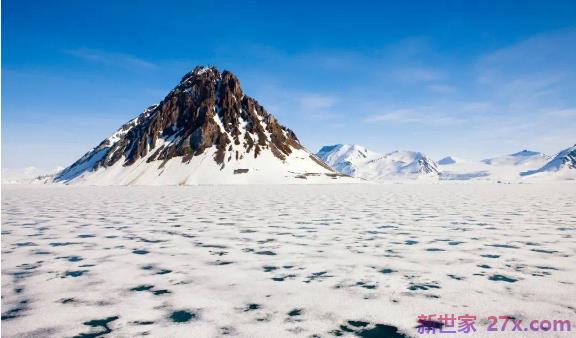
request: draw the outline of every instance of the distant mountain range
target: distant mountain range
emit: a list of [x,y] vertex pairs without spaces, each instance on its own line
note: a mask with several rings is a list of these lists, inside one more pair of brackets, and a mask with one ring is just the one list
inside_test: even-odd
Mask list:
[[447,180],[475,180],[514,181],[538,177],[542,179],[576,179],[576,146],[563,150],[553,158],[540,152],[525,150],[515,153],[476,162],[451,156],[447,156],[435,162],[429,157],[421,152],[407,151],[396,151],[383,155],[359,145],[338,144],[322,147],[316,155],[336,170],[346,175],[374,181],[408,179]]
[[460,160],[455,158],[451,156],[448,156],[441,159],[437,162],[440,165],[445,165],[454,164],[460,162]]
[[344,174],[368,180],[405,179],[432,178],[438,178],[439,175],[438,166],[434,161],[427,156],[419,152],[407,151],[396,151],[383,155],[359,145],[338,144],[338,145],[325,146],[320,149],[316,155],[322,160],[335,169]]
[[337,144],[323,147],[314,155],[304,147],[292,130],[282,125],[254,99],[245,95],[236,76],[228,71],[221,72],[213,67],[199,66],[186,74],[161,102],[148,108],[138,116],[123,125],[115,132],[71,165],[56,173],[41,175],[38,169],[30,168],[21,174],[3,170],[3,183],[30,182],[99,185],[193,185],[197,184],[326,183],[395,180],[513,180],[537,178],[542,179],[576,179],[576,146],[565,149],[553,157],[534,151],[524,150],[516,153],[475,162],[448,156],[436,162],[423,153],[415,151],[397,151],[381,154],[360,145]]
[[439,161],[441,171],[440,178],[446,180],[463,180],[480,179],[489,180],[512,181],[523,179],[530,180],[535,179],[572,180],[576,179],[576,145],[561,151],[554,157],[535,151],[525,150],[515,153],[498,157],[487,159],[477,162],[466,160],[456,160],[451,157],[447,157]]
[[539,152],[527,150],[522,150],[522,151],[508,155],[503,156],[494,158],[487,159],[480,161],[489,165],[508,165],[529,167],[533,168],[542,166],[550,160],[550,156],[543,154]]

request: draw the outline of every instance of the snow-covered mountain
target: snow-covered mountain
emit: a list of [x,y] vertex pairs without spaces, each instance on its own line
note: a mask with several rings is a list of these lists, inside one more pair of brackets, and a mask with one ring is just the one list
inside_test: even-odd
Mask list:
[[351,179],[335,171],[303,147],[293,131],[283,126],[254,99],[244,95],[237,77],[228,71],[219,72],[215,67],[198,67],[184,76],[179,84],[158,104],[150,107],[137,117],[125,124],[117,131],[56,176],[56,182],[102,185],[164,185],[267,183],[286,183],[329,182]]
[[457,160],[452,163],[442,160],[440,178],[444,180],[485,180],[507,182],[521,181],[526,178],[551,179],[576,179],[576,145],[560,152],[552,160],[548,155],[535,151],[525,150],[511,154],[484,160],[478,162]]
[[530,176],[542,178],[546,176],[550,176],[558,178],[565,178],[576,179],[576,143],[575,145],[561,151],[552,159],[540,168],[535,170],[532,170],[521,173],[522,176]]
[[350,176],[354,176],[361,165],[368,161],[381,157],[382,155],[375,152],[371,151],[364,147],[359,145],[338,144],[338,145],[325,146],[320,149],[316,155],[321,159],[339,172]]
[[55,175],[55,174],[63,169],[62,167],[50,170],[33,167],[27,167],[22,169],[2,169],[1,175],[2,177],[2,184],[25,184],[38,183],[46,181],[50,181]]
[[452,156],[447,156],[437,161],[438,166],[439,165],[449,165],[459,163],[463,161],[459,159]]
[[344,174],[369,180],[404,179],[413,179],[425,177],[432,178],[438,178],[438,172],[437,164],[427,156],[419,152],[405,151],[397,151],[384,155],[369,150],[362,146],[357,145],[337,144],[339,145],[324,146],[318,151],[317,156],[321,159],[340,172]]
[[489,165],[508,166],[518,166],[526,168],[536,168],[542,166],[550,160],[550,156],[539,152],[527,150],[522,150],[522,151],[515,153],[503,156],[482,160],[482,162]]
[[441,170],[440,177],[443,180],[482,180],[508,182],[519,180],[521,171],[538,168],[548,161],[549,157],[547,155],[534,151],[524,150],[519,152],[483,160],[481,161],[459,160],[449,157],[439,161]]

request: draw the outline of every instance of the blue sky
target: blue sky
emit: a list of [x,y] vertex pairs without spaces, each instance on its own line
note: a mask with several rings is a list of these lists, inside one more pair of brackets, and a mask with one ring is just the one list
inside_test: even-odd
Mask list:
[[214,65],[238,74],[245,92],[258,100],[283,123],[294,130],[304,145],[315,151],[324,144],[357,143],[383,153],[399,149],[424,151],[436,159],[448,154],[475,160],[529,148],[552,154],[576,142],[576,1],[359,1],[346,2],[310,1],[265,2],[239,1],[50,1],[6,0],[2,2],[2,167],[11,169],[32,166],[49,169],[71,163],[149,105],[159,102],[186,72],[198,64]]

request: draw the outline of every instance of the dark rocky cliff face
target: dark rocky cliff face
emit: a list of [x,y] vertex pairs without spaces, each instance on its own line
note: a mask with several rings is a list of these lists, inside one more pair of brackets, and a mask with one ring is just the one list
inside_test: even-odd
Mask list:
[[[214,145],[217,150],[213,159],[221,166],[225,166],[226,162],[246,156],[257,158],[263,150],[270,150],[279,160],[284,160],[293,150],[302,148],[295,134],[289,129],[283,126],[254,99],[243,94],[238,77],[227,71],[220,72],[215,67],[199,67],[184,76],[179,84],[157,105],[150,107],[135,119],[126,124],[117,132],[58,175],[56,179],[73,176],[88,169],[92,170],[113,165],[122,160],[124,166],[128,166],[145,157],[148,163],[158,160],[159,166],[175,157],[181,157],[183,162],[189,161]],[[242,146],[244,153],[233,149],[232,144]],[[159,138],[165,142],[159,145]]]

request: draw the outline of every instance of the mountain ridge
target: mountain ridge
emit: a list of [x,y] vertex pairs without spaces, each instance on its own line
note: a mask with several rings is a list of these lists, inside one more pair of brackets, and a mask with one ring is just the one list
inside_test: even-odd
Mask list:
[[[280,182],[294,178],[304,179],[328,175],[333,179],[342,176],[303,147],[293,131],[282,125],[254,99],[244,94],[237,76],[226,70],[221,72],[214,67],[198,66],[184,75],[176,87],[158,104],[150,106],[142,113],[122,126],[118,130],[71,165],[56,175],[54,182],[71,183],[82,181],[90,184],[199,184],[206,182],[219,184],[220,180],[210,177],[220,172],[226,172],[228,178],[223,178],[221,183],[247,182]],[[245,174],[243,179],[235,178],[240,174]],[[203,177],[194,177],[194,172]]]
[[549,174],[557,174],[569,176],[573,176],[576,180],[576,144],[563,150],[558,153],[548,162],[540,168],[523,172],[519,175],[523,176],[527,176]]
[[335,169],[344,174],[370,180],[403,179],[413,179],[426,177],[433,178],[437,178],[439,173],[437,164],[427,156],[419,152],[407,151],[395,151],[385,154],[381,154],[370,150],[360,145],[338,144],[323,147],[317,152],[317,156]]
[[539,152],[526,149],[515,153],[497,157],[482,160],[481,162],[490,165],[506,165],[515,166],[536,167],[542,165],[550,160],[550,156]]

